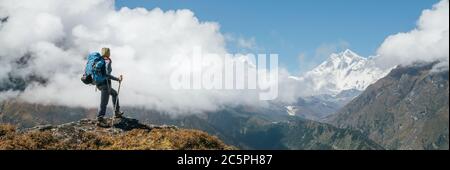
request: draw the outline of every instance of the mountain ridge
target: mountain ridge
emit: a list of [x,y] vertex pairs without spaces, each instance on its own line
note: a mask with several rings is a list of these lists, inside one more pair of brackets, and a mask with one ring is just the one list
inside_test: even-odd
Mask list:
[[[342,149],[346,150],[361,149],[383,149],[383,148],[357,131],[337,128],[327,124],[285,115],[273,112],[278,110],[267,110],[263,113],[257,108],[244,107],[232,108],[210,113],[174,116],[159,112],[140,108],[133,108],[123,107],[122,109],[126,111],[128,116],[141,120],[143,123],[158,126],[163,126],[166,124],[174,125],[183,129],[192,129],[199,130],[218,137],[222,141],[227,144],[232,145],[240,149]],[[3,108],[0,118],[0,122],[7,123],[11,123],[27,121],[29,123],[21,124],[25,129],[32,128],[40,124],[55,124],[75,122],[85,118],[73,117],[63,117],[64,113],[56,112],[63,110],[74,113],[85,111],[74,108],[61,108],[61,106],[43,106],[36,104],[32,104],[11,102],[7,102]],[[95,112],[91,114],[83,114],[89,116],[95,116]],[[56,120],[59,118],[64,118],[61,120]]]
[[440,72],[434,72],[433,68],[438,62],[431,63],[417,63],[413,65],[403,66],[399,66],[391,71],[388,75],[371,85],[360,95],[349,103],[336,114],[329,117],[326,121],[338,127],[355,129],[367,134],[370,138],[388,149],[448,149],[449,145],[449,97],[448,70]]

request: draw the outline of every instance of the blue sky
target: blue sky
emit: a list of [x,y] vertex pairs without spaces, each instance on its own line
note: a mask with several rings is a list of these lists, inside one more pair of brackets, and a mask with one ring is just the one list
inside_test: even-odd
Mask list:
[[183,9],[191,9],[200,21],[213,21],[219,23],[223,34],[254,41],[254,48],[244,50],[231,42],[227,47],[230,52],[278,53],[280,58],[279,64],[287,69],[292,73],[300,73],[310,69],[327,58],[328,53],[345,48],[349,48],[363,56],[373,55],[378,47],[388,35],[408,31],[414,28],[422,10],[430,8],[439,0],[277,0],[240,0],[165,0],[116,0],[116,9],[125,6],[130,8],[141,7],[152,9],[158,7],[164,10]]

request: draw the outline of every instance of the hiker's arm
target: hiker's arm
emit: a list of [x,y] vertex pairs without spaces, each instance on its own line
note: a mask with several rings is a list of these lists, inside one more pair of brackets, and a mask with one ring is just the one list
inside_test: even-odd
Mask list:
[[112,70],[111,65],[112,62],[109,60],[109,61],[106,65],[106,73],[108,74],[106,74],[108,78],[109,79],[117,81],[121,80],[120,79],[110,74]]
[[108,78],[116,81],[119,81],[120,79],[112,75],[108,74],[107,73]]

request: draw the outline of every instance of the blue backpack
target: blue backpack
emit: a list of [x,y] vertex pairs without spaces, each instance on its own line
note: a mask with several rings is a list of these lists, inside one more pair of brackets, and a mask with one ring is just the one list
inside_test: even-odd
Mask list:
[[86,66],[85,71],[81,79],[82,82],[86,84],[101,85],[105,83],[107,79],[106,72],[106,63],[102,56],[97,52],[96,52],[89,54],[87,58],[87,62]]

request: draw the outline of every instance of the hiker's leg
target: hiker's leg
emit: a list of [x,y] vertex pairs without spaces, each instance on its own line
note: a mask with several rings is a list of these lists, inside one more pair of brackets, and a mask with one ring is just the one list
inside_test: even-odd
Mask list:
[[[118,95],[117,91],[112,88],[110,89],[110,93],[112,97],[113,107],[115,108],[115,112],[116,112],[120,111],[120,107]],[[114,105],[117,103],[117,106]]]
[[105,116],[107,106],[109,98],[109,94],[108,89],[102,89],[101,92],[101,99],[100,106],[98,114],[98,117],[102,117]]

